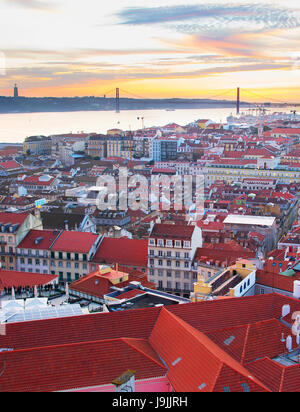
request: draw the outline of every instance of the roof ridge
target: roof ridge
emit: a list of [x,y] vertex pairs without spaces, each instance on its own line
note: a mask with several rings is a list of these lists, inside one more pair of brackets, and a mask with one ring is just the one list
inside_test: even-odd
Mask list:
[[138,338],[128,338],[124,337],[126,338],[120,338],[120,340],[121,340],[129,346],[131,347],[138,352],[139,352],[149,359],[157,364],[162,367],[166,369],[167,369],[165,365],[162,363],[160,363],[155,359],[151,356],[146,353],[129,341],[138,341],[143,342],[148,344],[150,348],[156,355],[159,358],[158,354],[156,352],[153,348],[148,339]]
[[46,346],[41,346],[25,348],[13,349],[12,351],[0,353],[0,357],[1,359],[1,354],[16,353],[23,352],[27,352],[41,350],[47,350],[56,348],[69,347],[73,347],[83,345],[93,344],[100,343],[118,341],[123,341],[124,343],[128,343],[123,340],[128,338],[124,337],[117,337],[119,338],[103,339],[102,339],[87,341],[74,342],[70,343],[57,344]]
[[[254,376],[250,375],[250,372],[239,362],[230,355],[224,350],[220,347],[203,332],[200,331],[191,325],[168,310],[167,308],[163,307],[162,311],[166,312],[172,315],[174,319],[175,319],[187,330],[192,333],[195,338],[199,340],[202,345],[205,345],[206,349],[219,360],[222,366],[225,365],[236,372],[239,373],[246,378],[249,379],[256,384],[265,389],[269,390],[266,385]],[[205,343],[200,340],[200,337],[205,340],[209,341],[210,345],[206,346]],[[215,352],[221,352],[223,358],[221,358],[218,353]]]
[[278,390],[278,392],[282,392],[282,388],[283,386],[284,380],[286,369],[287,368],[282,368],[280,383]]
[[246,347],[248,339],[250,328],[250,324],[248,324],[245,337],[244,342],[243,350],[241,356],[241,363],[243,363],[245,355],[246,349]]

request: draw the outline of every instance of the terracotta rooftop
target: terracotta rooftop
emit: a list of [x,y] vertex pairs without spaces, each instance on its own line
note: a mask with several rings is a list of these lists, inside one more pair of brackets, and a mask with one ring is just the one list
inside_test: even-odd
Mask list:
[[101,263],[105,263],[112,264],[117,263],[121,265],[125,265],[141,267],[147,267],[148,259],[148,241],[143,239],[114,238],[110,238],[106,237],[102,241],[93,259],[93,262]]
[[28,272],[10,271],[0,269],[0,291],[4,290],[4,288],[10,288],[27,287],[34,288],[34,286],[43,286],[48,284],[54,281],[58,277],[57,275],[30,273]]
[[153,228],[152,232],[151,233],[151,237],[155,238],[170,239],[186,240],[190,240],[193,234],[195,227],[193,226],[184,225],[180,224],[170,224],[156,223]]
[[[264,295],[224,299],[163,307],[87,315],[7,324],[5,335],[0,335],[0,348],[9,348],[13,350],[0,352],[0,367],[3,372],[0,378],[0,391],[51,391],[110,384],[113,379],[127,369],[136,370],[138,379],[158,377],[166,375],[173,389],[179,392],[231,392],[300,391],[300,364],[296,362],[293,366],[285,366],[273,359],[285,351],[281,338],[282,334],[291,334],[290,328],[281,321],[283,305],[290,305],[290,313],[300,310],[300,300],[277,294]],[[283,318],[290,324],[291,316]],[[295,337],[292,341],[293,350],[295,347]]]

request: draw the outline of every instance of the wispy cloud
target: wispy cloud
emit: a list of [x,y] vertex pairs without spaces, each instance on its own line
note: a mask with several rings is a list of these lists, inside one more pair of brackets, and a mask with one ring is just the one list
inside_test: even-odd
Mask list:
[[52,11],[56,9],[57,5],[57,4],[52,1],[48,0],[0,0],[1,2],[22,7],[24,8],[31,9],[47,11]]
[[292,28],[299,27],[300,23],[299,14],[295,13],[289,8],[274,6],[267,4],[254,3],[244,4],[232,4],[217,3],[213,4],[193,5],[180,6],[127,8],[120,11],[117,15],[121,20],[120,24],[134,25],[187,22],[183,24],[176,25],[176,29],[187,33],[201,32],[226,29],[232,30],[238,24],[257,25],[262,29],[287,28]]

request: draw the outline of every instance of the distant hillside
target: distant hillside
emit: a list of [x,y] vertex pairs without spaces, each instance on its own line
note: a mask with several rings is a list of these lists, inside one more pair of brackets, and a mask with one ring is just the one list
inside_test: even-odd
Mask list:
[[[45,112],[81,111],[92,111],[115,110],[116,104],[115,98],[82,97],[66,98],[53,98],[49,97],[43,98],[29,98],[21,97],[17,98],[0,96],[0,113],[22,113]],[[144,99],[120,98],[120,110],[161,109],[178,109],[199,108],[222,107],[235,107],[236,101],[203,99],[181,99],[177,98],[171,99]],[[242,101],[241,106],[250,104]]]

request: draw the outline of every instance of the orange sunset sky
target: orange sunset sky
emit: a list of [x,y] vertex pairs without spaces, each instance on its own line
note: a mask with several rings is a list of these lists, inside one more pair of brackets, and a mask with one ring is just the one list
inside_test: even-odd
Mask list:
[[271,0],[246,1],[242,0],[229,2],[221,0],[203,2],[192,0],[186,2],[174,0],[147,1],[143,0],[112,0],[105,2],[93,0],[0,0],[0,95],[11,96],[14,83],[18,84],[21,96],[102,96],[113,97],[116,86],[129,92],[134,96],[148,98],[206,98],[235,99],[236,87],[241,87],[241,99],[247,101],[300,102],[300,4],[296,1]]

